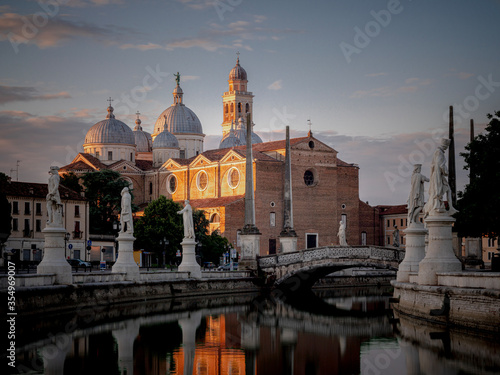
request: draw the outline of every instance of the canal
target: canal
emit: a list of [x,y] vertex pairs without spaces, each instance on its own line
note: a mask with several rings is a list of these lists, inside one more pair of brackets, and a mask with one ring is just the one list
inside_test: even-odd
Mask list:
[[453,331],[393,314],[389,303],[390,287],[353,288],[324,289],[302,296],[287,296],[276,290],[267,295],[245,294],[147,301],[141,303],[88,307],[62,314],[17,317],[16,367],[8,373],[59,374],[247,374],[294,374],[298,375],[347,374],[498,374],[500,370],[500,344],[498,338],[475,332]]

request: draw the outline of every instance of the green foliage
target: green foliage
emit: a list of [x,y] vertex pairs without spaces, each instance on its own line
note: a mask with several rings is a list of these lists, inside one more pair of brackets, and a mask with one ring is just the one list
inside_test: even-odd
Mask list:
[[11,221],[12,223],[11,210],[11,205],[8,201],[6,195],[6,186],[9,182],[8,180],[8,176],[1,172],[0,173],[0,235],[0,242],[6,241],[11,232],[12,228]]
[[82,186],[80,183],[80,179],[74,172],[70,172],[61,176],[60,184],[76,192],[80,193],[82,190]]
[[[167,264],[176,261],[176,250],[182,250],[181,243],[183,239],[183,222],[182,215],[176,213],[184,208],[179,204],[161,195],[157,200],[151,202],[144,211],[144,215],[134,224],[135,248],[157,253],[159,259],[162,259],[161,253],[165,250],[165,259]],[[217,262],[227,243],[226,239],[215,233],[208,235],[208,230],[209,222],[205,216],[204,212],[200,210],[193,210],[193,221],[196,240],[203,245],[201,247],[202,260]],[[164,246],[163,241],[166,238],[169,242],[168,246]]]
[[476,136],[474,140],[466,146],[466,152],[459,154],[465,158],[466,165],[464,169],[469,170],[470,181],[463,191],[458,193],[459,199],[457,203],[459,213],[455,215],[457,219],[456,226],[460,236],[478,237],[482,235],[493,237],[500,235],[500,118],[500,111],[496,111],[494,115],[488,114],[489,123],[485,129],[487,133]]
[[114,221],[118,219],[118,214],[121,208],[121,190],[125,187],[129,187],[129,182],[121,178],[121,174],[115,171],[109,170],[102,170],[84,174],[82,177],[83,186],[85,191],[85,196],[89,202],[89,211],[90,233],[99,234],[113,234],[113,230],[112,226]]

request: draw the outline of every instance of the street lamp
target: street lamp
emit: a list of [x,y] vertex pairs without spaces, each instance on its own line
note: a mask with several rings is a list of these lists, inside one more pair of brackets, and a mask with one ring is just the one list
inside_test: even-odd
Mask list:
[[66,233],[65,236],[65,256],[66,260],[68,258],[67,255],[67,242],[70,238],[70,233]]
[[168,241],[166,237],[164,237],[163,240],[163,265],[165,269],[166,263],[165,255],[166,251],[166,248],[169,244],[169,239]]

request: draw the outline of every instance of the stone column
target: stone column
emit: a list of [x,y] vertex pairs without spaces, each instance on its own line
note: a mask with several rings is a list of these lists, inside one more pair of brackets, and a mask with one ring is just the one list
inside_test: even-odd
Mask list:
[[139,268],[135,261],[133,257],[133,244],[135,239],[132,233],[120,232],[117,240],[119,245],[118,248],[119,249],[118,258],[116,262],[112,267],[112,273],[126,273],[125,279],[131,281],[140,281],[140,275]]
[[297,251],[297,236],[293,226],[293,203],[292,194],[291,171],[291,154],[290,145],[289,126],[286,126],[286,142],[285,165],[284,188],[284,197],[283,220],[283,229],[280,234],[280,247],[282,253]]
[[113,331],[113,335],[117,341],[118,347],[118,362],[120,374],[125,375],[129,375],[134,373],[134,353],[133,349],[135,340],[139,333],[140,324],[136,321],[129,321],[124,323],[124,327],[120,329]]
[[192,278],[201,279],[201,269],[200,265],[196,262],[196,255],[195,251],[196,243],[195,239],[185,238],[181,244],[183,248],[182,257],[182,261],[178,268],[178,272],[190,272],[190,277]]
[[201,311],[197,311],[192,313],[191,313],[189,317],[184,319],[179,319],[178,323],[182,330],[183,340],[182,344],[183,348],[184,356],[184,375],[190,374],[189,375],[193,374],[195,353],[196,347],[196,331],[201,322]]
[[256,365],[257,357],[257,353],[260,347],[260,329],[256,322],[241,321],[241,346],[245,351],[245,374],[251,375],[255,375],[257,367]]
[[420,285],[437,285],[437,277],[436,273],[445,272],[456,272],[461,271],[462,267],[461,263],[456,257],[453,250],[452,241],[452,226],[455,221],[447,212],[437,213],[439,212],[433,212],[425,219],[428,230],[428,239],[429,237],[428,249],[424,259],[420,262],[418,278]]
[[72,272],[71,267],[65,258],[65,239],[66,229],[61,227],[54,227],[48,226],[42,230],[45,238],[44,252],[43,259],[37,267],[37,274],[55,274],[55,284],[72,284]]
[[397,281],[402,282],[409,282],[409,273],[419,273],[419,264],[425,256],[425,237],[428,231],[421,223],[414,222],[404,231],[406,235],[406,242],[405,255],[404,259],[400,265],[397,274]]
[[257,258],[260,254],[260,238],[261,234],[255,224],[255,212],[254,191],[253,168],[252,137],[252,129],[250,117],[249,115],[247,118],[246,153],[246,166],[245,205],[245,225],[241,231],[240,237],[242,253],[239,265],[239,270],[257,270]]

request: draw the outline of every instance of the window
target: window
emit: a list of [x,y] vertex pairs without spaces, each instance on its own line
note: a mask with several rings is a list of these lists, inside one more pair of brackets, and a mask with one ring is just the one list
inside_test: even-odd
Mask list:
[[24,214],[26,215],[31,213],[30,206],[30,202],[25,202]]
[[167,190],[170,194],[174,194],[176,190],[177,186],[177,179],[175,175],[170,175],[167,179]]
[[389,229],[390,225],[390,221],[388,218],[387,222],[387,226]]
[[16,233],[19,229],[18,228],[18,220],[17,218],[13,218],[12,221],[12,231],[16,231]]
[[312,171],[310,170],[306,170],[304,174],[304,181],[307,186],[312,186],[314,183],[314,175]]
[[30,226],[30,219],[25,219],[24,222],[23,236],[25,237],[29,237],[31,235]]
[[387,245],[390,245],[390,236],[387,236]]
[[184,150],[180,150],[180,157],[181,159],[185,159],[186,157],[186,151]]
[[112,151],[108,151],[108,160],[113,160],[113,156]]
[[205,171],[201,171],[199,172],[198,172],[196,180],[197,186],[200,191],[204,191],[207,188],[208,184],[208,176],[206,172]]
[[133,153],[130,153],[130,161],[133,161]]
[[229,105],[225,104],[225,114],[229,113],[228,112],[228,106]]
[[19,212],[19,206],[17,201],[13,201],[12,204],[12,213],[14,214],[18,214]]
[[99,151],[96,151],[96,157],[99,158],[100,156],[100,155]]
[[312,248],[316,248],[318,245],[318,234],[316,233],[306,233],[306,247],[307,249]]
[[404,224],[404,219],[401,219],[400,222],[400,223],[401,228]]
[[80,221],[75,221],[74,224],[74,229],[73,238],[76,239],[81,238],[80,223]]
[[41,203],[36,203],[36,215],[42,215],[42,207]]
[[220,223],[220,216],[216,213],[212,215],[210,219],[210,223]]
[[311,140],[308,144],[311,149],[313,149],[315,146],[314,142]]
[[153,184],[151,181],[149,184],[149,194],[152,195],[153,193]]
[[234,189],[239,185],[240,177],[239,170],[236,168],[231,168],[228,174],[228,184],[230,188]]
[[242,112],[241,111],[241,104],[239,101],[238,106],[238,113]]
[[269,255],[274,254],[276,254],[276,239],[269,239]]
[[37,219],[36,222],[36,229],[35,227],[36,232],[41,232],[41,220]]
[[74,210],[74,217],[80,217],[80,209],[79,205],[75,205]]
[[347,215],[345,214],[341,214],[341,220],[347,229]]
[[29,249],[23,249],[23,261],[30,261],[31,250]]
[[393,226],[396,226],[396,219],[393,219]]
[[276,225],[276,216],[275,212],[271,212],[270,215],[270,225],[271,227],[275,227]]
[[249,110],[249,105],[250,104],[246,103],[246,113],[247,113],[251,112]]

